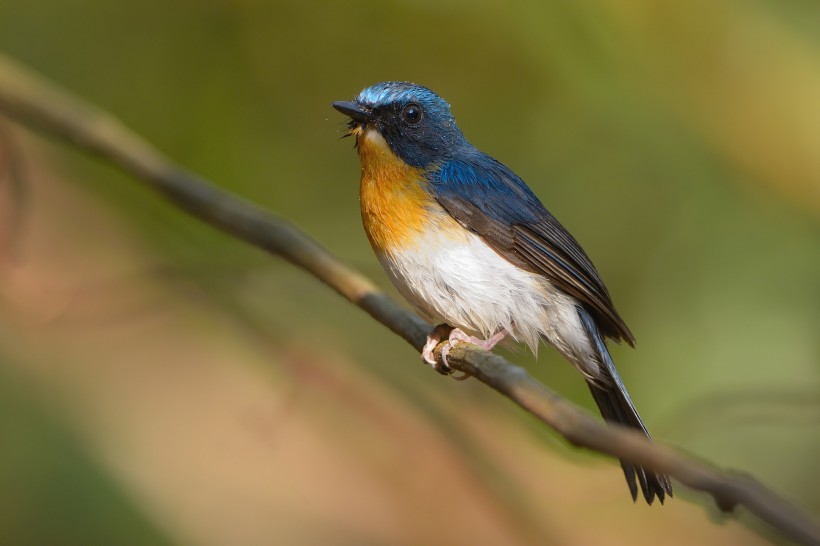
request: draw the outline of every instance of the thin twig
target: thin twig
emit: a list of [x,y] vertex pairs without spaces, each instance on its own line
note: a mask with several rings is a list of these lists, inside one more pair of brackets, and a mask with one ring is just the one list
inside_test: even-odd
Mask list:
[[[343,263],[290,223],[267,212],[255,205],[222,190],[179,167],[109,114],[76,98],[0,55],[0,110],[23,124],[72,143],[82,150],[95,153],[138,179],[177,206],[215,228],[286,259],[316,277],[421,351],[430,326],[392,301],[369,280]],[[820,527],[807,515],[749,476],[720,470],[713,465],[661,444],[652,444],[635,432],[618,426],[607,426],[536,381],[521,368],[494,354],[461,344],[452,349],[448,358],[451,367],[471,375],[510,399],[561,434],[572,444],[623,459],[671,476],[688,487],[710,493],[721,510],[729,512],[739,505],[744,507],[789,539],[803,544],[820,545]]]

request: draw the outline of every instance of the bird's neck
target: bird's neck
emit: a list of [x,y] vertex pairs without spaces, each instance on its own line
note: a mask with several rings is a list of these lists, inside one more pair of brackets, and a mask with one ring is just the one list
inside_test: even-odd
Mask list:
[[404,248],[412,244],[424,230],[435,202],[428,191],[423,169],[408,165],[395,154],[381,135],[373,129],[367,129],[356,136],[361,165],[360,203],[363,222],[368,237],[375,251],[382,253],[391,252],[397,247]]

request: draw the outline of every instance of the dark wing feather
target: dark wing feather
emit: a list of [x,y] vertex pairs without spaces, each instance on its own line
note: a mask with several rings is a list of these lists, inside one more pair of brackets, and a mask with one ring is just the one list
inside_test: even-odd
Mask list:
[[616,340],[622,339],[633,345],[634,337],[613,306],[609,293],[595,268],[578,243],[542,204],[522,180],[503,164],[478,151],[470,151],[464,159],[447,161],[429,175],[429,179],[434,196],[447,212],[466,228],[482,237],[494,250],[513,263],[532,272],[543,275],[563,291],[584,303],[606,335]]

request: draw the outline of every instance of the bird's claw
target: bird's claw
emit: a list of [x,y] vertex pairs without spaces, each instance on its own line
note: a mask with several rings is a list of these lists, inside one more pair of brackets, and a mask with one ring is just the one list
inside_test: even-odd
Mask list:
[[[507,334],[503,329],[486,341],[467,334],[459,328],[453,328],[445,324],[440,324],[429,334],[422,352],[422,359],[429,364],[438,372],[443,375],[452,375],[454,371],[447,362],[448,355],[458,342],[462,342],[478,346],[487,350],[491,349]],[[441,348],[440,362],[435,356],[435,350],[446,334],[447,340]],[[460,380],[470,377],[467,373],[454,378]]]
[[426,343],[422,351],[422,359],[437,371],[443,375],[449,375],[452,371],[447,364],[442,352],[442,359],[440,363],[435,354],[435,349],[446,336],[449,344],[449,336],[453,330],[451,327],[445,324],[440,324],[433,329],[433,331],[428,334]]

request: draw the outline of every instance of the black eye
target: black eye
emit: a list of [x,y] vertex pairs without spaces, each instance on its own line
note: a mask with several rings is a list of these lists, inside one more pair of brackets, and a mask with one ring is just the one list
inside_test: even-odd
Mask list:
[[420,105],[414,103],[410,103],[402,109],[402,117],[404,121],[410,125],[416,125],[421,121],[422,117],[422,110]]

